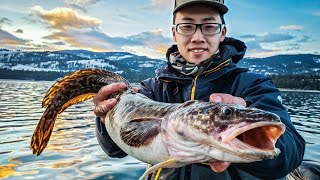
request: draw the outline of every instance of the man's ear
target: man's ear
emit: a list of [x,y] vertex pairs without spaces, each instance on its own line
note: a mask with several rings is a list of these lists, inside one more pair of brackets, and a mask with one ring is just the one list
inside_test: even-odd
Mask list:
[[220,42],[223,42],[226,36],[227,32],[227,28],[224,24],[222,31],[221,29],[221,33]]
[[178,42],[176,40],[176,36],[175,27],[172,27],[172,40],[173,38],[174,42]]

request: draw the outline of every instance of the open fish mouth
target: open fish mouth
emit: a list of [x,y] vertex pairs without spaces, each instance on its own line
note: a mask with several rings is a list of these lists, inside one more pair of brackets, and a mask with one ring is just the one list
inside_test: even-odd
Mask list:
[[279,122],[259,122],[253,123],[243,122],[238,124],[222,133],[221,136],[222,142],[226,143],[234,148],[239,150],[250,151],[275,151],[275,144],[278,138],[283,134],[285,130],[285,126]]

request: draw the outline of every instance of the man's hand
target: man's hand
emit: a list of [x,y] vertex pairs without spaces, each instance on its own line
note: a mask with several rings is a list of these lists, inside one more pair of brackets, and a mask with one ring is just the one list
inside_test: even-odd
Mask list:
[[[242,98],[233,96],[229,94],[219,93],[214,93],[210,95],[209,100],[211,102],[220,102],[230,104],[235,104],[240,105],[246,107],[246,101]],[[209,162],[210,167],[214,172],[219,173],[224,171],[229,167],[231,163],[229,162],[217,161],[215,162]]]
[[119,92],[126,89],[127,88],[125,83],[112,83],[114,84],[107,85],[101,88],[94,98],[93,97],[93,102],[95,106],[94,111],[95,114],[100,117],[102,122],[106,121],[105,120],[105,117],[108,111],[113,108],[116,104],[118,99],[112,98],[109,99],[109,96],[114,93]]
[[231,163],[229,162],[220,161],[216,161],[214,162],[209,162],[210,167],[214,172],[219,173],[223,172],[224,171],[229,167]]
[[214,93],[210,95],[209,100],[211,102],[221,102],[229,104],[235,104],[240,105],[246,107],[246,102],[243,98],[239,97],[236,97],[229,94],[219,93]]

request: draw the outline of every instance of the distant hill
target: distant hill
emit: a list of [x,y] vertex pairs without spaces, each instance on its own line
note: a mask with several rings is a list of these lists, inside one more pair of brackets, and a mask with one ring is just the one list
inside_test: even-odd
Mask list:
[[[46,74],[50,74],[50,72],[55,72],[56,75],[74,71],[79,69],[92,68],[100,68],[112,71],[122,75],[123,76],[132,81],[138,81],[153,76],[157,68],[165,66],[166,62],[162,60],[154,59],[144,56],[140,56],[125,52],[94,52],[82,50],[70,50],[50,52],[33,52],[11,51],[2,49],[0,52],[0,69],[6,70],[7,77],[1,75],[1,78],[10,78],[10,70],[24,74],[22,71],[27,71],[32,74],[44,75],[45,79],[42,80],[50,80]],[[34,79],[23,75],[21,78]],[[52,77],[51,81],[58,77]],[[34,78],[37,80],[42,76]]]
[[[84,50],[73,50],[34,52],[15,51],[6,49],[0,49],[0,79],[21,79],[44,80],[54,80],[62,76],[67,73],[80,69],[91,68],[100,68],[112,71],[122,75],[130,81],[138,82],[139,81],[155,75],[155,69],[166,66],[166,61],[151,58],[144,56],[140,56],[126,52],[95,52]],[[320,55],[306,54],[297,54],[295,55],[280,55],[263,58],[245,58],[238,63],[238,67],[248,67],[251,71],[273,76],[281,77],[285,83],[284,77],[290,76],[291,79],[306,77],[313,79],[317,78],[320,74]],[[315,83],[320,82],[316,79]]]
[[280,55],[263,58],[249,58],[251,59],[246,58],[240,61],[238,65],[250,68],[250,70],[264,74],[284,75],[301,74],[319,74],[320,72],[320,55],[306,54],[298,54],[296,55]]

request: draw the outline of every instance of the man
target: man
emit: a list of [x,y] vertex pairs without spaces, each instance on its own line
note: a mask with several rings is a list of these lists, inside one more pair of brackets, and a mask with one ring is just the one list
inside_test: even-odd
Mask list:
[[[246,47],[244,43],[238,40],[226,37],[227,29],[225,25],[223,15],[229,10],[224,4],[223,0],[175,0],[174,19],[172,30],[173,40],[177,43],[167,50],[168,67],[156,70],[156,77],[141,82],[141,88],[137,91],[154,100],[164,102],[184,102],[191,99],[238,104],[245,106],[254,107],[275,113],[280,116],[281,120],[286,126],[286,131],[279,139],[276,146],[282,151],[277,159],[251,163],[237,164],[231,164],[227,162],[215,162],[208,165],[202,164],[193,164],[177,169],[161,169],[152,175],[152,179],[189,179],[193,180],[220,179],[277,179],[283,177],[300,165],[304,153],[305,143],[294,127],[285,109],[280,102],[280,93],[274,86],[271,79],[263,75],[252,73],[246,69],[237,67],[236,63],[241,60],[245,53]],[[116,99],[108,99],[109,95],[126,88],[124,84],[116,83],[102,88],[94,98],[97,128],[97,136],[100,144],[106,153],[111,157],[122,157],[127,156],[110,138],[103,124],[106,113],[117,103]]]

